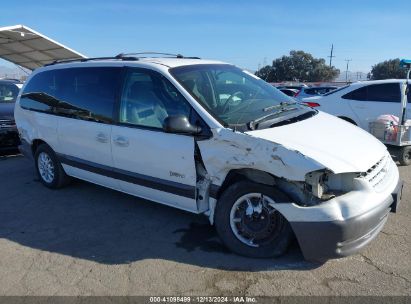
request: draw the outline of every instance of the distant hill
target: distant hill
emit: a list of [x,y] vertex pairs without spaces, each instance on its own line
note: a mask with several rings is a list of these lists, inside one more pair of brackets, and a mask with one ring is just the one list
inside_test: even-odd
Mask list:
[[[0,78],[10,78],[21,79],[26,77],[27,75],[27,73],[25,73],[20,69],[17,67],[8,66],[4,66],[0,65]],[[28,72],[30,72],[29,70]]]

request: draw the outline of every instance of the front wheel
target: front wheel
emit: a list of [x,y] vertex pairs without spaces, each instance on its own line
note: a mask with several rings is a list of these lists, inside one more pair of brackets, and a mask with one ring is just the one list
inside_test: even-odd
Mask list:
[[280,212],[276,210],[275,205],[282,202],[288,202],[289,200],[284,194],[272,186],[267,186],[247,181],[243,181],[232,185],[222,194],[217,204],[215,215],[215,221],[216,229],[220,237],[228,248],[234,252],[244,256],[260,258],[276,257],[285,253],[293,236],[292,230],[288,222]]
[[69,183],[70,179],[63,170],[62,166],[53,150],[49,146],[45,144],[41,144],[37,149],[34,156],[35,160],[35,164],[36,170],[42,184],[49,188],[54,189],[60,188]]

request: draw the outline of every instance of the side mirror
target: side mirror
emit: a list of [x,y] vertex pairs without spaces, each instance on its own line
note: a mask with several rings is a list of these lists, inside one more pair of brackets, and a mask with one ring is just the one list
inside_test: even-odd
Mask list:
[[163,123],[163,127],[164,131],[168,133],[187,134],[191,134],[193,135],[198,134],[202,131],[200,126],[195,126],[190,123],[188,118],[184,115],[173,115],[175,116],[170,116],[166,117]]

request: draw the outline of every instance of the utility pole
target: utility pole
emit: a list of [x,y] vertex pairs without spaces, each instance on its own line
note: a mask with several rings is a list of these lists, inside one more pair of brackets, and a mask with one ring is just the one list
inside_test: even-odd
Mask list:
[[346,83],[348,83],[348,72],[349,62],[353,60],[351,59],[345,59],[346,63],[347,61],[346,70]]
[[330,58],[329,66],[332,67],[332,58],[336,56],[333,56],[333,45],[332,43],[330,56],[326,56]]

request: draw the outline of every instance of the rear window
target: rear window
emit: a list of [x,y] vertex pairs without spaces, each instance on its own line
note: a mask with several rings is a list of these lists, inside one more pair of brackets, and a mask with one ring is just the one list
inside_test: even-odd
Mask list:
[[349,85],[348,85],[341,87],[337,89],[331,91],[323,95],[324,96],[326,96],[336,93],[349,87]]
[[309,95],[315,95],[317,94],[316,89],[311,88],[309,89],[305,89],[304,92],[305,93]]
[[304,90],[305,93],[309,95],[323,95],[328,92],[333,90],[336,88],[320,87],[317,87],[313,88],[309,88]]
[[14,84],[10,83],[1,83],[0,81],[0,103],[14,103],[19,92],[19,88]]

